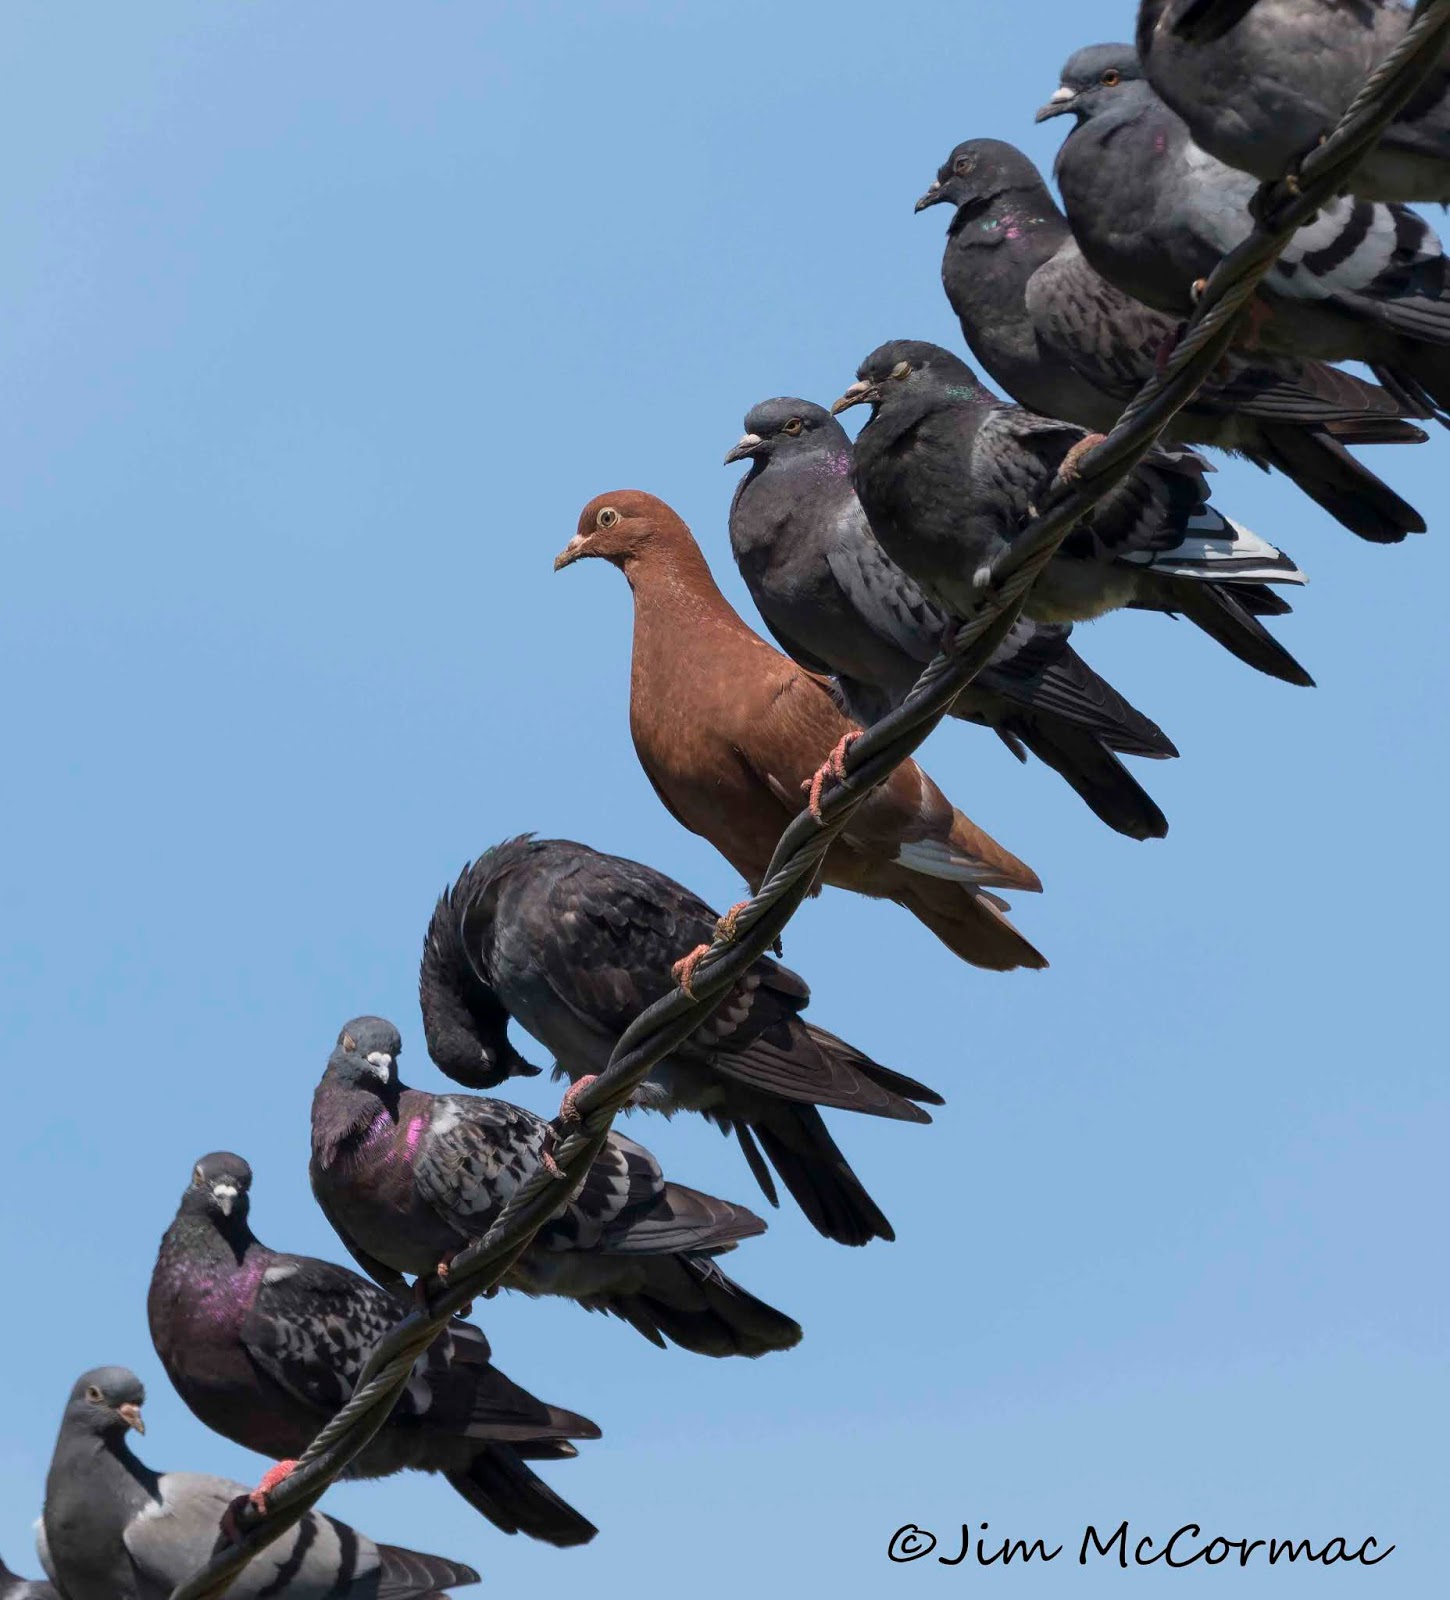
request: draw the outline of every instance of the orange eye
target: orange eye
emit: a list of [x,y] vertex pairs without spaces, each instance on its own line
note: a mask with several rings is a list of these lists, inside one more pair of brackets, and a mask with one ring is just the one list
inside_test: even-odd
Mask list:
[[1114,87],[1118,85],[1121,80],[1121,73],[1116,69],[1110,68],[1103,72],[1100,80],[1103,86]]
[[796,436],[801,433],[803,426],[803,420],[799,417],[792,417],[783,424],[782,431],[789,436]]

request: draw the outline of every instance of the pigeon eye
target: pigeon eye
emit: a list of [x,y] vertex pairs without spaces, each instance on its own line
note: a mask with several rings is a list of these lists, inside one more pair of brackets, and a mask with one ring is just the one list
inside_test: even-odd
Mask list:
[[1100,81],[1104,87],[1116,87],[1121,80],[1121,73],[1116,68],[1110,68],[1102,73]]
[[93,1384],[87,1387],[86,1398],[91,1404],[98,1404],[102,1402],[103,1397],[99,1388]]
[[799,417],[792,417],[783,424],[782,432],[793,437],[800,434],[803,427],[803,420]]
[[891,371],[890,377],[895,380],[904,380],[911,370],[910,363],[904,360],[897,362]]
[[342,1044],[345,1051],[349,1053],[354,1053],[357,1049],[357,1043],[350,1034],[344,1032],[342,1039]]
[[959,157],[954,164],[953,170],[958,175],[964,176],[972,171],[975,165],[974,159],[967,157]]
[[620,519],[620,515],[617,510],[611,507],[604,507],[597,513],[596,524],[599,529],[609,529],[616,525]]

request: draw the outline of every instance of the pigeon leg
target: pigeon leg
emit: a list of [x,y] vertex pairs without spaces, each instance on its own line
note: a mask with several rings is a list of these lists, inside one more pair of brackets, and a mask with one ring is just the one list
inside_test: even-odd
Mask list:
[[701,961],[711,948],[709,944],[702,943],[674,964],[671,969],[671,976],[689,998],[694,999],[694,992],[692,986],[694,975]]
[[569,1087],[563,1095],[558,1116],[566,1122],[573,1123],[582,1122],[582,1116],[577,1106],[577,1098],[584,1090],[597,1081],[597,1075],[587,1073]]
[[287,1459],[274,1464],[263,1476],[257,1487],[248,1494],[239,1496],[228,1505],[220,1520],[220,1530],[230,1543],[241,1544],[242,1536],[237,1516],[245,1505],[264,1515],[268,1510],[267,1500],[271,1492],[294,1472],[299,1464],[297,1460]]
[[823,822],[821,807],[822,791],[827,777],[842,783],[846,777],[845,758],[854,743],[863,736],[863,730],[853,729],[840,739],[825,762],[810,779],[803,782],[801,786],[808,794],[808,807],[811,814],[818,823]]
[[1105,440],[1106,435],[1099,433],[1089,433],[1075,443],[1067,452],[1058,468],[1057,477],[1059,482],[1070,484],[1078,479],[1081,471],[1080,464],[1082,459],[1087,453]]
[[[443,1257],[435,1266],[434,1273],[445,1286],[448,1280],[451,1264],[463,1245]],[[419,1308],[425,1311],[430,1310],[425,1278],[419,1277],[414,1280],[413,1287],[414,1298]],[[454,1315],[465,1319],[472,1311],[472,1302],[457,1309]]]
[[291,1459],[286,1459],[277,1463],[266,1472],[257,1486],[247,1498],[257,1511],[265,1514],[268,1508],[267,1499],[272,1490],[288,1479],[298,1466],[298,1461]]

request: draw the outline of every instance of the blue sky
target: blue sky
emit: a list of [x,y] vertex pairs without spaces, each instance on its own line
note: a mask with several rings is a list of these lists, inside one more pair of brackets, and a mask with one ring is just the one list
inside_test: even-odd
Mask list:
[[[341,1021],[378,1010],[403,1028],[405,1077],[434,1088],[416,1007],[415,968],[433,898],[470,856],[526,828],[649,860],[724,907],[741,893],[729,866],[662,813],[627,741],[628,592],[607,568],[549,569],[587,498],[626,485],[661,493],[692,523],[727,592],[745,607],[724,534],[737,469],[718,465],[752,402],[783,391],[829,401],[875,344],[898,335],[960,343],[937,279],[944,214],[910,209],[954,142],[1008,136],[1048,163],[1063,125],[1031,126],[1070,48],[1131,30],[1131,6],[795,5],[179,4],[7,7],[0,112],[0,435],[8,846],[0,857],[0,1006],[9,1060],[0,1232],[9,1288],[0,1352],[11,1381],[0,1438],[0,1555],[24,1570],[63,1394],[89,1364],[131,1363],[151,1385],[147,1460],[255,1479],[264,1463],[202,1430],[172,1395],[148,1345],[143,1296],[156,1244],[198,1154],[229,1145],[254,1163],[256,1229],[279,1248],[340,1253],[306,1189],[307,1101]],[[857,1253],[827,1244],[785,1210],[731,1271],[805,1324],[800,1350],[754,1364],[699,1361],[564,1304],[501,1298],[483,1319],[503,1368],[542,1394],[595,1416],[607,1437],[549,1476],[604,1532],[590,1549],[563,1553],[497,1535],[441,1484],[417,1477],[335,1490],[327,1507],[377,1535],[474,1562],[495,1586],[571,1581],[612,1596],[688,1586],[696,1600],[818,1584],[834,1595],[980,1591],[1012,1595],[1432,1593],[1449,1559],[1444,1520],[1443,1044],[1443,535],[1380,550],[1352,539],[1282,481],[1224,463],[1217,503],[1291,551],[1314,580],[1279,633],[1320,680],[1309,692],[1259,678],[1182,625],[1134,615],[1079,630],[1082,653],[1176,738],[1182,760],[1137,768],[1172,820],[1167,842],[1135,845],[1104,830],[1053,775],[960,725],[933,736],[924,763],[969,814],[1039,869],[1048,892],[1016,909],[1053,969],[1001,978],[962,967],[896,908],[832,894],[800,913],[786,956],[814,985],[813,1017],[949,1096],[931,1129],[835,1117],[832,1126],[900,1237]],[[1070,1563],[1083,1526],[1395,1541],[1397,1553],[1370,1572],[1137,1573]],[[912,1521],[952,1537],[963,1521],[1070,1549],[1037,1571],[888,1565],[891,1530]],[[677,1179],[756,1204],[739,1152],[703,1125],[633,1120]],[[1450,438],[1372,461],[1438,522]],[[552,1111],[557,1091],[536,1080],[517,1096]]]

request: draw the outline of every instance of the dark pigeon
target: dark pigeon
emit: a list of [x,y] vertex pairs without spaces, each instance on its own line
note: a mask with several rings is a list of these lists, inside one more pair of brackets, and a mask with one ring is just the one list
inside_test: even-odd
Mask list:
[[[871,353],[836,409],[869,402],[873,414],[855,444],[853,481],[881,546],[940,604],[957,616],[970,612],[995,559],[1033,519],[1055,483],[1072,472],[1075,455],[1090,438],[1081,429],[996,400],[960,359],[936,345],[896,340]],[[1305,581],[1288,557],[1213,509],[1198,458],[1156,450],[1074,528],[1029,592],[1024,610],[1037,621],[1083,620],[1129,605],[1185,615],[1249,665],[1287,682],[1311,683],[1303,669],[1268,633],[1256,616],[1288,609],[1265,584]]]
[[[639,1013],[675,988],[671,966],[713,936],[718,914],[677,882],[637,862],[602,854],[581,844],[523,836],[482,854],[439,901],[425,937],[419,996],[430,1055],[446,1075],[477,1088],[501,1081],[481,1066],[503,1056],[499,1010],[532,1033],[556,1058],[556,1074],[574,1081],[603,1070],[620,1036]],[[922,1123],[931,1120],[914,1102],[943,1103],[933,1090],[881,1066],[837,1037],[799,1019],[810,995],[805,981],[773,960],[760,959],[703,1026],[652,1072],[635,1098],[643,1109],[697,1112],[737,1139],[768,1200],[778,1203],[771,1165],[819,1233],[847,1245],[895,1237],[890,1225],[831,1138],[818,1106]]]
[[[1019,149],[997,140],[976,139],[958,144],[915,209],[944,204],[952,207],[941,271],[943,283],[970,349],[989,377],[1022,406],[1106,433],[1176,340],[1179,323],[1118,290],[1089,265],[1035,166]],[[1282,472],[1343,525],[1369,541],[1394,542],[1426,528],[1419,514],[1350,455],[1346,444],[1423,442],[1427,435],[1402,415],[1402,405],[1384,389],[1320,362],[1232,353],[1167,425],[1166,442],[1213,446]]]
[[[48,1476],[40,1546],[41,1563],[67,1600],[162,1600],[212,1556],[220,1541],[219,1522],[245,1487],[221,1478],[191,1473],[155,1473],[127,1447],[128,1430],[144,1431],[140,1413],[145,1391],[135,1374],[122,1367],[102,1367],[82,1375],[70,1393]],[[438,1600],[441,1590],[479,1581],[472,1567],[378,1543],[314,1509],[258,1555],[228,1586],[230,1600]]]
[[[1393,0],[1186,0],[1140,0],[1136,46],[1155,91],[1188,125],[1196,143],[1222,162],[1267,181],[1285,176],[1334,129],[1375,66],[1401,41],[1412,15],[1412,7]],[[1450,52],[1442,52],[1439,62],[1350,177],[1348,189],[1365,200],[1450,203]]]
[[[551,1124],[527,1110],[496,1100],[460,1095],[437,1096],[402,1086],[395,1067],[402,1040],[391,1022],[363,1016],[344,1027],[313,1100],[311,1173],[314,1193],[333,1227],[363,1269],[394,1294],[404,1291],[403,1273],[431,1274],[489,1228],[506,1202],[551,1148]],[[558,1295],[618,1316],[661,1348],[667,1339],[701,1355],[756,1355],[792,1347],[800,1338],[799,1326],[725,1277],[713,1258],[766,1228],[753,1212],[664,1180],[654,1156],[631,1140],[612,1132],[583,1182],[505,1274],[501,1285],[532,1295]]]
[[[951,620],[881,551],[851,484],[851,440],[826,409],[797,398],[764,401],[746,414],[746,434],[725,459],[752,462],[731,503],[730,536],[736,563],[772,636],[793,659],[809,670],[833,675],[850,714],[866,725],[901,703],[951,627]],[[1164,815],[1117,759],[1123,753],[1163,759],[1178,753],[1162,731],[1095,674],[1067,643],[1071,626],[1038,624],[1021,618],[989,664],[956,701],[953,716],[992,728],[1021,760],[1029,750],[1061,774],[1104,822],[1132,838],[1162,837],[1168,829]]]
[[61,1600],[57,1590],[49,1582],[25,1579],[12,1572],[0,1559],[0,1600]]
[[[1194,145],[1184,122],[1155,95],[1131,46],[1109,43],[1079,50],[1063,68],[1062,83],[1037,118],[1071,114],[1078,120],[1058,154],[1055,172],[1072,232],[1090,264],[1119,289],[1169,315],[1186,318],[1217,262],[1249,234],[1256,182]],[[1423,219],[1407,207],[1340,196],[1322,206],[1314,221],[1299,230],[1258,287],[1244,347],[1320,360],[1359,360],[1370,366],[1378,379],[1413,408],[1428,408],[1443,421],[1450,401],[1450,285],[1439,239]]]
[[[205,1425],[235,1442],[274,1458],[298,1458],[321,1427],[350,1397],[372,1345],[413,1309],[356,1274],[324,1261],[272,1251],[255,1238],[249,1223],[250,1166],[241,1157],[221,1151],[201,1158],[162,1243],[147,1297],[152,1342],[178,1394]],[[492,1366],[489,1344],[479,1329],[456,1319],[417,1363],[407,1388],[386,1425],[347,1469],[345,1477],[383,1477],[407,1468],[444,1474],[456,1491],[504,1533],[524,1532],[558,1546],[585,1543],[598,1530],[531,1472],[524,1459],[561,1459],[577,1454],[568,1439],[600,1437],[590,1420],[537,1400]]]

